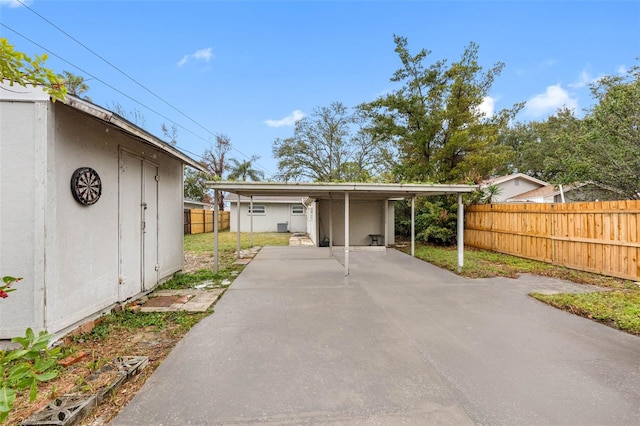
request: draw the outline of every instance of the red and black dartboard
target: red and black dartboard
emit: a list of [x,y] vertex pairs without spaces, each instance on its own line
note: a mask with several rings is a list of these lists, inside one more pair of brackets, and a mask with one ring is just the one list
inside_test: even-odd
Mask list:
[[71,180],[71,191],[76,201],[83,205],[88,206],[95,204],[100,198],[102,190],[102,186],[100,178],[98,174],[94,169],[87,167],[77,168],[73,174]]

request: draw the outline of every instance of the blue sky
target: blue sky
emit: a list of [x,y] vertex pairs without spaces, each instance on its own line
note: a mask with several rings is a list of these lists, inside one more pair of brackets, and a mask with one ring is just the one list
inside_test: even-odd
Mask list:
[[[486,103],[487,111],[508,108],[517,102],[528,101],[518,121],[540,120],[564,105],[574,108],[579,116],[592,104],[588,84],[601,76],[619,73],[637,64],[640,56],[640,1],[450,1],[446,2],[424,1],[94,1],[22,0],[28,8],[12,0],[0,0],[0,37],[6,37],[18,50],[34,56],[49,50],[63,59],[50,55],[48,66],[58,72],[65,70],[87,77],[92,101],[104,107],[118,102],[127,111],[138,110],[145,118],[145,129],[159,136],[161,123],[178,124],[178,147],[198,158],[216,133],[228,134],[234,147],[231,156],[241,160],[253,155],[262,156],[258,163],[269,175],[277,172],[277,164],[270,153],[274,138],[292,136],[294,119],[310,114],[313,109],[339,100],[350,107],[371,100],[395,87],[388,81],[400,64],[394,51],[393,33],[407,37],[411,53],[425,48],[432,51],[431,60],[457,60],[471,40],[479,44],[480,63],[487,68],[500,61],[507,65],[492,87]],[[67,36],[65,32],[108,61],[113,67]]]

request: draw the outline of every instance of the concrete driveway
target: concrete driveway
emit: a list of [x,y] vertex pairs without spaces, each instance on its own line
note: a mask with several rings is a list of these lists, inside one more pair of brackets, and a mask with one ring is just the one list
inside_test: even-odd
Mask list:
[[351,252],[351,275],[345,278],[339,258],[330,256],[327,248],[295,247],[266,247],[257,255],[214,308],[216,312],[193,328],[149,379],[138,394],[114,421],[113,425],[258,424],[512,424],[640,424],[640,339],[552,308],[527,296],[527,292],[582,289],[575,285],[546,278],[467,280],[394,250],[383,252]]

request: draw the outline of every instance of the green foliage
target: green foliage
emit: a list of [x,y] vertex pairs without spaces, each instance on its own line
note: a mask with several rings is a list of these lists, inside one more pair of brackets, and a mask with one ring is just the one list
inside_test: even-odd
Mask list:
[[316,108],[311,115],[298,120],[295,124],[294,136],[284,139],[276,139],[273,144],[273,155],[277,159],[280,172],[279,180],[307,180],[319,182],[362,181],[369,178],[384,165],[381,159],[384,147],[380,139],[360,127],[366,118],[360,113],[352,114],[346,106],[339,102],[334,102],[328,107]]
[[36,335],[30,327],[26,332],[25,337],[15,337],[12,342],[20,344],[21,348],[8,352],[0,350],[0,368],[2,372],[0,379],[0,422],[5,421],[13,407],[15,399],[19,392],[29,389],[30,402],[37,397],[37,387],[39,382],[44,382],[57,377],[57,361],[60,349],[47,349],[51,336],[43,331]]
[[200,202],[212,202],[212,197],[206,187],[206,182],[213,179],[209,173],[203,172],[186,167],[184,173],[184,198],[188,200],[192,200]]
[[[525,273],[547,276],[579,283],[628,291],[638,287],[629,281],[566,268],[542,262],[480,249],[465,249],[464,256],[465,260],[461,275],[472,278],[488,278],[498,276],[513,278]],[[453,272],[457,272],[457,252],[456,248],[438,246],[419,243],[416,247],[416,257]]]
[[63,99],[67,92],[67,88],[64,83],[64,81],[51,70],[43,66],[47,59],[47,54],[40,55],[36,55],[33,59],[21,52],[14,50],[14,46],[10,44],[6,38],[0,38],[0,78],[5,79],[9,81],[10,86],[17,84],[24,87],[30,85],[34,87],[43,86],[47,92],[55,99]]
[[4,299],[8,297],[8,293],[15,291],[16,289],[11,287],[16,283],[23,279],[10,276],[3,276],[0,285],[0,298]]
[[232,164],[230,168],[230,172],[227,179],[234,180],[247,181],[248,179],[254,181],[261,181],[264,177],[264,172],[253,168],[253,164],[261,157],[254,155],[248,160],[240,161],[233,158],[229,159]]
[[[457,217],[457,198],[449,196],[441,196],[437,197],[419,197],[415,199],[415,234],[416,240],[441,245],[449,245],[455,243],[456,239]],[[410,200],[405,200],[400,202],[396,202],[396,212],[395,216],[396,220],[396,234],[399,236],[410,237],[411,229],[411,207]]]
[[560,294],[550,295],[535,293],[531,295],[535,298],[551,305],[570,312],[605,324],[633,334],[640,335],[640,291],[617,291],[576,294]]
[[91,101],[91,99],[87,96],[82,95],[89,90],[89,86],[86,83],[84,77],[76,75],[70,72],[65,70],[62,75],[58,75],[58,78],[62,80],[67,89],[69,94],[86,99],[86,100]]
[[422,49],[415,56],[409,52],[407,38],[395,35],[394,40],[398,56],[402,64],[390,80],[395,83],[401,83],[403,87],[360,107],[372,120],[369,132],[376,137],[394,144],[399,156],[394,168],[394,180],[444,183],[478,181],[502,169],[508,161],[511,151],[498,143],[498,136],[522,105],[515,105],[512,109],[499,111],[490,117],[481,112],[481,107],[495,79],[502,71],[504,64],[498,63],[485,72],[478,63],[478,44],[470,43],[464,51],[460,60],[448,66],[445,60],[436,61],[427,67],[424,62],[432,52]]

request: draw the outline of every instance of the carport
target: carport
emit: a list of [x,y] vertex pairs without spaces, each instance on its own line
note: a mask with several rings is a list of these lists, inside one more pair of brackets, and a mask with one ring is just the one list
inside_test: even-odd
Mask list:
[[[214,271],[218,272],[218,215],[220,191],[237,194],[240,201],[240,196],[252,198],[257,195],[266,196],[290,196],[305,197],[318,200],[344,200],[344,274],[349,275],[349,258],[350,202],[356,200],[369,200],[384,201],[411,198],[411,255],[415,256],[415,196],[430,196],[450,194],[457,194],[458,200],[457,234],[458,250],[457,264],[459,272],[464,264],[464,246],[463,242],[464,222],[464,209],[462,201],[462,194],[472,192],[478,188],[473,185],[415,184],[354,183],[311,183],[237,182],[209,181],[206,186],[214,190]],[[388,217],[385,212],[384,240],[386,245],[388,228]],[[331,248],[333,244],[333,224],[329,224],[329,243]],[[237,248],[240,253],[240,227],[238,226]]]

